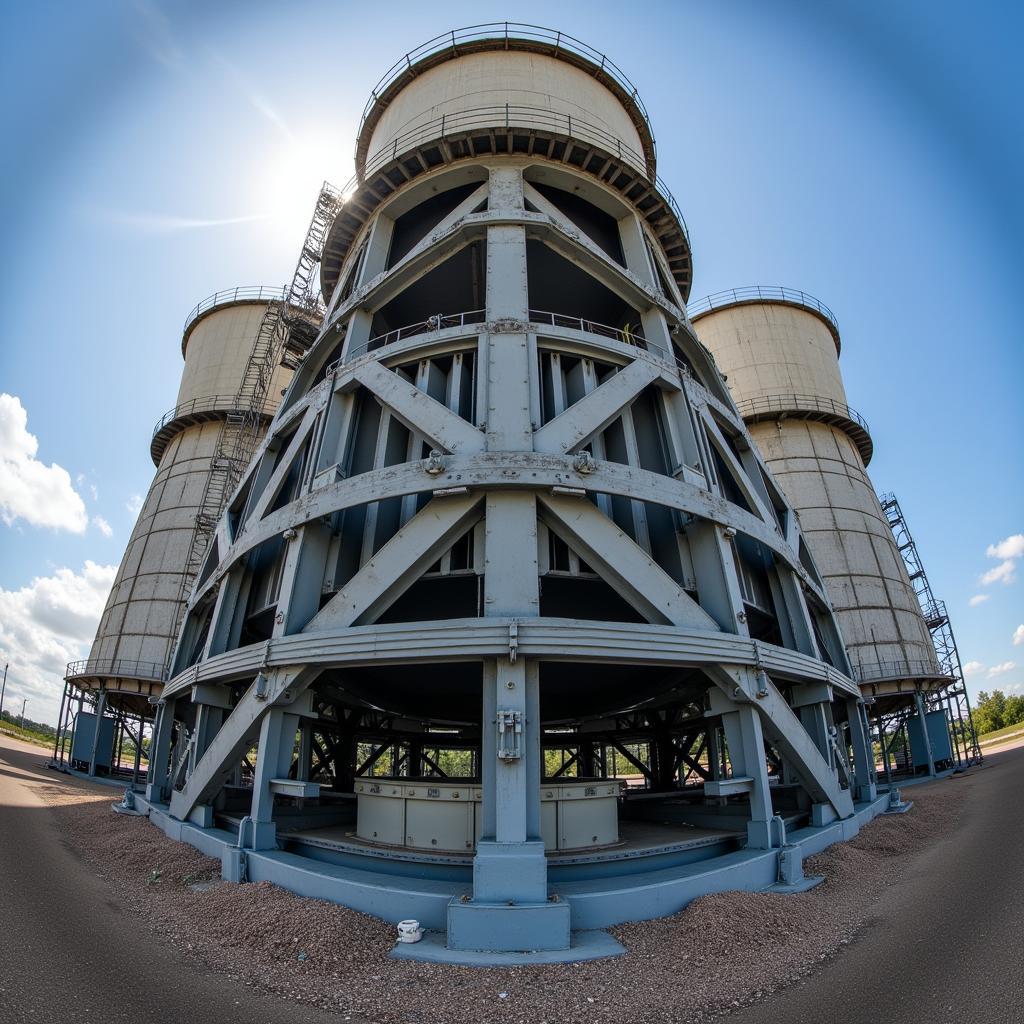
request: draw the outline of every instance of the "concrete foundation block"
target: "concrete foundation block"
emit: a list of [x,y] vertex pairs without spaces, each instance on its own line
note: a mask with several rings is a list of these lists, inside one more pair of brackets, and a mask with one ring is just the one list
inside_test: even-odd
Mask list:
[[274,822],[256,821],[247,816],[240,823],[238,838],[240,847],[250,850],[273,850],[277,848],[276,835],[276,826]]
[[159,826],[168,838],[177,841],[182,841],[182,823],[164,812],[151,808],[150,815],[150,820]]
[[226,882],[241,883],[246,881],[246,852],[236,847],[225,847],[221,854],[221,878]]
[[626,948],[606,932],[598,930],[573,932],[568,950],[535,950],[528,952],[504,952],[450,949],[446,944],[443,933],[428,931],[420,942],[411,944],[397,943],[389,956],[390,959],[480,967],[494,966],[507,967],[541,964],[575,963],[618,956],[627,953]]
[[805,876],[803,869],[803,852],[799,845],[784,845],[778,852],[778,881],[766,890],[773,893],[790,894],[805,892],[824,881],[823,876]]
[[803,868],[803,856],[798,846],[787,846],[779,850],[778,856],[779,878],[780,882],[791,886],[801,881],[804,877]]
[[837,815],[833,807],[829,804],[820,803],[812,805],[811,812],[811,823],[813,827],[823,827],[837,820]]
[[568,950],[570,946],[570,908],[568,903],[548,901],[541,903],[485,903],[473,901],[463,902],[457,899],[448,906],[447,947],[452,950],[518,953],[547,950]]
[[499,843],[492,841],[480,841],[473,863],[475,899],[490,903],[544,903],[547,898],[547,868],[542,841],[531,841],[520,843]]
[[771,819],[764,821],[748,821],[747,826],[747,848],[752,849],[768,850],[782,847],[786,845],[786,829],[784,819],[779,815],[774,815]]
[[204,828],[211,828],[214,824],[214,811],[212,805],[198,805],[189,813],[188,820],[199,827]]
[[747,848],[754,850],[767,850],[773,847],[771,823],[767,821],[748,821],[747,826]]

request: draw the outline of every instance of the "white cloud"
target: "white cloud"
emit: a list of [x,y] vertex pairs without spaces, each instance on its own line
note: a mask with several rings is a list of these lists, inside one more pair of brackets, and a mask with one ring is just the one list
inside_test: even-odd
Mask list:
[[1015,559],[1024,557],[1024,534],[1016,534],[1008,537],[994,545],[989,545],[986,551],[987,557],[1001,559]]
[[0,590],[0,650],[4,661],[10,663],[7,688],[8,696],[16,699],[29,698],[28,717],[56,723],[66,663],[86,656],[116,572],[116,566],[86,561],[80,574],[66,567],[57,570],[53,576],[34,578],[30,584],[17,590]]
[[128,211],[107,207],[85,206],[81,208],[82,215],[90,220],[105,225],[148,234],[170,234],[186,231],[218,228],[270,219],[268,213],[257,213],[238,216],[213,218],[173,214],[154,211]]
[[98,489],[95,484],[88,482],[85,473],[78,473],[75,478],[77,484],[80,489],[87,486],[93,501],[98,501],[99,498]]
[[986,555],[990,558],[999,559],[1000,563],[983,574],[979,579],[981,585],[986,586],[998,582],[1008,585],[1016,581],[1017,561],[1024,556],[1024,534],[1015,534],[1005,538],[997,543],[987,546]]
[[1006,673],[1016,668],[1016,663],[1012,661],[1006,661],[998,665],[993,666],[988,670],[987,677],[992,678]]
[[1018,646],[1024,645],[1024,624],[1020,624],[1015,630],[1012,637],[1012,641],[1013,645]]
[[1016,579],[1015,572],[1016,562],[1010,558],[1002,562],[997,566],[983,574],[980,578],[979,582],[984,586],[997,582],[1001,582],[1006,585],[1013,583]]
[[27,413],[17,396],[1,393],[0,398],[0,517],[9,527],[21,518],[31,525],[67,530],[74,533],[84,533],[88,522],[84,501],[75,490],[68,471],[56,464],[47,465],[35,458],[38,448],[38,439],[27,431]]
[[991,595],[987,594],[978,594],[971,597],[968,602],[970,607],[976,607],[989,600]]
[[977,674],[985,670],[985,665],[979,661],[973,660],[966,663],[961,667],[965,676]]
[[141,495],[137,494],[132,494],[125,503],[125,507],[133,516],[137,517],[143,506],[144,501]]
[[93,525],[106,537],[111,537],[113,533],[113,529],[107,521],[102,517],[97,515],[92,518]]

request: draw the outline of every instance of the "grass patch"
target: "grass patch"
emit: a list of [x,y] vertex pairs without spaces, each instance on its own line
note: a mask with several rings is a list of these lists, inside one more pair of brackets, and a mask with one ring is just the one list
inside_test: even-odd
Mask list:
[[979,740],[980,743],[987,743],[995,741],[999,739],[1009,737],[1015,734],[1024,733],[1024,722],[1020,722],[1009,726],[980,735]]
[[6,735],[11,737],[43,747],[47,747],[52,748],[55,742],[55,735],[46,736],[42,733],[27,729],[20,728],[19,726],[5,722],[0,730],[0,734]]

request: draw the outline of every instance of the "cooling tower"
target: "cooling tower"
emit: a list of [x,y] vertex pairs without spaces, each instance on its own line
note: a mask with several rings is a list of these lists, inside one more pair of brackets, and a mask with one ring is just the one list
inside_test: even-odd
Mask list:
[[792,507],[762,460],[714,362],[693,334],[683,308],[690,288],[690,243],[677,205],[656,173],[654,136],[636,89],[610,59],[566,35],[529,26],[496,25],[441,36],[399,61],[372,92],[356,143],[357,176],[324,236],[320,276],[327,316],[227,508],[191,594],[156,726],[147,797],[152,822],[222,858],[225,878],[265,879],[396,921],[412,917],[444,935],[446,955],[544,950],[572,959],[576,932],[671,912],[704,891],[799,883],[800,846],[787,844],[787,831],[826,843],[878,810],[861,699],[825,592]]
[[693,304],[689,310],[697,334],[727,378],[730,391],[765,462],[799,516],[801,532],[835,610],[852,667],[865,695],[881,699],[914,694],[949,682],[939,668],[932,639],[902,557],[866,469],[874,447],[865,421],[849,407],[839,368],[840,336],[834,315],[815,299],[797,290],[756,288],[724,292]]
[[[105,607],[88,659],[68,665],[67,680],[82,695],[89,693],[113,712],[148,718],[154,714],[149,699],[159,697],[191,581],[187,569],[196,525],[223,423],[235,407],[238,389],[269,299],[281,300],[281,289],[253,287],[220,291],[197,305],[186,320],[182,342],[184,365],[175,407],[157,422],[149,447],[157,471],[143,503]],[[263,424],[269,421],[292,372],[279,366],[263,410]]]

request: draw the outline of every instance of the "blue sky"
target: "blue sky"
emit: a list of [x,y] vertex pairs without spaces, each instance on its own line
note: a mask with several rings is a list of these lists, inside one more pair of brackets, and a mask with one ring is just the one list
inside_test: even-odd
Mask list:
[[[1012,640],[1024,617],[1024,541],[989,550],[1024,531],[1022,358],[1017,303],[1022,273],[1024,138],[1019,111],[1024,82],[1016,47],[1024,18],[993,2],[956,7],[935,3],[645,3],[527,3],[515,4],[515,18],[560,28],[609,54],[639,86],[658,138],[659,170],[686,214],[694,246],[694,296],[746,284],[782,284],[807,290],[836,311],[843,337],[842,364],[850,402],[870,422],[877,450],[870,471],[877,488],[897,492],[938,595],[950,606],[971,689],[1024,687],[1024,633]],[[17,491],[0,510],[0,661],[11,659],[8,701],[29,697],[29,716],[55,720],[63,659],[84,653],[134,520],[133,497],[145,494],[154,470],[147,451],[152,424],[174,403],[179,375],[181,321],[199,298],[235,284],[281,284],[289,277],[320,180],[348,181],[356,125],[372,86],[395,58],[447,28],[506,18],[513,10],[497,3],[390,3],[386,11],[351,3],[42,2],[2,6],[0,95],[8,143],[0,157],[6,216],[0,258],[5,295],[0,367],[0,451]],[[981,575],[1002,565],[1001,578],[982,586]]]

